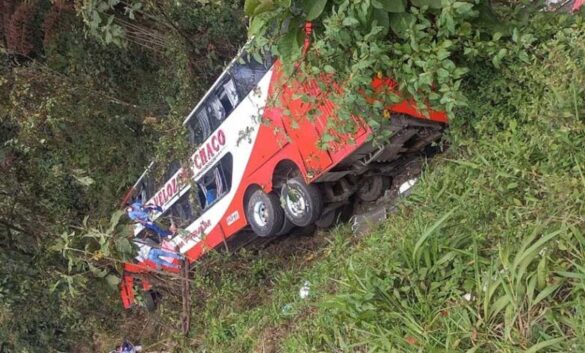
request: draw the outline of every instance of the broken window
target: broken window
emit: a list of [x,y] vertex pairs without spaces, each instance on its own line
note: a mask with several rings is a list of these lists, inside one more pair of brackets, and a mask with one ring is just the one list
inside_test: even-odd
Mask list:
[[203,210],[206,210],[214,204],[229,192],[231,188],[232,178],[233,159],[231,153],[228,153],[212,168],[198,181],[199,191],[199,199]]

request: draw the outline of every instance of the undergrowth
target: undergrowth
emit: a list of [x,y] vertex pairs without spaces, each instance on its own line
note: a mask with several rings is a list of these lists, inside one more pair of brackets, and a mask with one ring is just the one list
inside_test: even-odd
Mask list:
[[[215,264],[215,274],[203,271],[195,278],[192,337],[182,341],[182,352],[581,352],[585,350],[585,232],[585,153],[584,104],[585,74],[585,27],[580,21],[534,46],[529,63],[511,60],[499,71],[479,61],[467,82],[469,105],[452,121],[450,151],[434,160],[410,197],[401,201],[398,212],[371,234],[358,239],[346,227],[316,238],[324,241],[316,248],[283,257],[270,253],[270,247],[252,256],[238,255],[238,268],[227,266],[233,260]],[[306,280],[310,285],[309,297],[302,300],[297,292]]]

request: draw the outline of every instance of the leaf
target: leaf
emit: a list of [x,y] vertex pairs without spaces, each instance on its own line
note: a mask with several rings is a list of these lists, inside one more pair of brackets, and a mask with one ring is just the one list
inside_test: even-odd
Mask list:
[[106,281],[110,286],[115,287],[121,282],[121,280],[118,276],[111,274],[110,274],[105,277]]
[[383,29],[382,33],[384,36],[388,34],[390,27],[390,22],[388,14],[386,11],[379,9],[374,9],[372,15],[376,25],[382,27],[383,27]]
[[115,243],[118,251],[119,252],[125,254],[129,254],[133,251],[132,246],[129,240],[125,238],[118,238]]
[[373,7],[377,9],[381,9],[386,11],[387,12],[397,13],[401,13],[405,11],[406,9],[406,1],[404,0],[373,0],[372,3]]
[[342,21],[342,25],[345,26],[349,27],[360,24],[359,23],[359,22],[356,18],[352,17],[347,17]]
[[497,300],[494,303],[489,311],[489,316],[490,318],[494,318],[498,313],[508,305],[511,301],[510,297],[506,294],[504,294]]
[[271,10],[273,8],[274,4],[272,0],[246,0],[244,6],[244,11],[247,16],[251,17],[259,15],[264,12]]
[[111,43],[112,39],[112,35],[110,31],[107,31],[105,34],[105,40],[106,44],[107,44]]
[[300,56],[301,52],[301,40],[303,33],[303,31],[295,26],[293,21],[290,26],[289,31],[278,43],[278,50],[283,59],[287,62],[294,62],[294,60]]
[[244,10],[246,15],[249,16],[253,16],[255,10],[258,6],[260,2],[259,0],[246,0],[244,6]]
[[417,7],[421,8],[425,6],[432,9],[441,9],[442,7],[441,0],[411,0],[411,3]]
[[272,1],[270,0],[262,0],[260,4],[254,10],[254,16],[257,16],[265,12],[267,12],[273,9],[274,5]]
[[253,36],[259,33],[260,31],[264,26],[266,22],[262,16],[256,16],[251,20],[248,31],[249,36]]
[[304,0],[303,3],[303,7],[305,11],[306,15],[306,20],[308,21],[312,21],[319,17],[322,13],[327,3],[327,0]]
[[442,217],[432,225],[432,226],[425,230],[424,234],[422,235],[415,245],[412,256],[414,261],[416,259],[417,255],[419,249],[430,235],[434,233],[434,231],[444,223],[454,212],[457,208],[457,207],[451,210]]
[[75,179],[82,185],[85,186],[89,186],[93,184],[94,184],[95,181],[90,177],[88,176],[82,176],[84,177],[76,176],[74,174]]
[[108,270],[106,269],[101,269],[97,267],[96,267],[90,263],[88,263],[90,270],[95,276],[99,278],[103,278],[108,274]]
[[325,65],[323,68],[324,71],[331,74],[335,73],[337,71],[330,65]]
[[534,353],[539,351],[544,348],[554,345],[561,342],[565,340],[564,336],[559,338],[556,338],[541,342],[538,343],[534,345],[525,351],[524,353]]
[[512,272],[518,267],[521,263],[523,268],[527,267],[531,260],[538,255],[538,252],[543,245],[555,237],[563,231],[559,230],[546,235],[537,241],[525,250],[519,252],[516,256],[512,265]]
[[409,13],[403,13],[399,14],[390,14],[390,26],[394,33],[401,38],[405,39],[409,37],[409,33],[410,27],[415,21],[415,16]]
[[554,285],[551,285],[542,290],[536,297],[532,305],[536,305],[540,302],[545,299],[559,288],[561,286],[558,284]]
[[110,226],[107,233],[112,233],[118,224],[121,217],[121,216],[125,214],[125,212],[121,210],[116,210],[112,215],[110,221]]

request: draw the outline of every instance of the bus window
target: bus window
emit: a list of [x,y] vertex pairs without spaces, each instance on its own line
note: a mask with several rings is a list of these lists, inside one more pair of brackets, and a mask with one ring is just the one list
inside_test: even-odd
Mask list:
[[205,106],[201,107],[192,119],[190,119],[187,125],[189,132],[189,139],[192,145],[198,146],[206,140],[211,134],[212,130],[209,121]]
[[216,90],[215,95],[220,103],[221,107],[225,113],[225,116],[229,116],[238,104],[239,103],[239,99],[234,81],[229,77],[223,81]]
[[221,124],[228,114],[222,105],[221,101],[214,95],[213,95],[208,98],[206,103],[206,107],[207,115],[209,118],[210,123],[213,130],[217,129]]
[[239,102],[239,99],[234,81],[228,77],[218,87],[207,99],[205,103],[207,115],[209,119],[211,127],[213,130],[217,129],[226,118],[226,117],[230,115]]
[[250,55],[245,52],[238,61],[234,64],[230,70],[230,73],[235,82],[236,87],[241,100],[246,97],[268,71],[272,63],[270,56],[267,56],[264,63],[260,63]]
[[151,175],[148,174],[147,173],[138,185],[138,196],[144,203],[148,201],[156,192],[156,186],[154,180]]
[[195,208],[191,203],[189,198],[192,191],[190,190],[183,195],[172,206],[168,215],[172,220],[175,225],[180,228],[185,228],[195,220],[197,215],[196,216]]
[[198,181],[199,191],[199,197],[203,210],[207,209],[229,192],[231,188],[232,178],[233,159],[231,153],[227,153],[217,164],[217,165],[208,172]]
[[[226,110],[230,112],[236,107],[239,102],[238,94],[236,88],[234,81],[230,79],[223,84],[219,93],[218,94],[219,98]],[[226,108],[231,105],[231,109]]]

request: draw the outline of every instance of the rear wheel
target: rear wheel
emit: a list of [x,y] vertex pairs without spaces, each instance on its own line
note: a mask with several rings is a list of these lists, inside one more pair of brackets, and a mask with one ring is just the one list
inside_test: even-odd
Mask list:
[[295,226],[285,215],[284,219],[283,224],[281,228],[277,233],[276,235],[279,236],[288,234]]
[[265,237],[275,235],[282,229],[284,221],[284,212],[280,206],[278,197],[272,193],[265,193],[263,190],[259,189],[252,193],[248,201],[246,209],[246,215],[248,222],[255,233],[261,237]]
[[304,227],[314,223],[320,217],[323,206],[322,198],[319,190],[316,185],[312,184],[307,185],[301,177],[296,177],[286,181],[282,191],[281,197],[286,217],[294,224],[300,227]]
[[334,209],[323,213],[315,222],[315,225],[319,228],[323,229],[327,229],[331,227],[335,224],[337,217],[339,213],[338,209]]
[[378,175],[374,175],[368,177],[364,180],[362,185],[357,192],[357,196],[363,201],[367,202],[371,202],[376,200],[383,195],[384,191],[390,186],[390,178],[386,176]]

